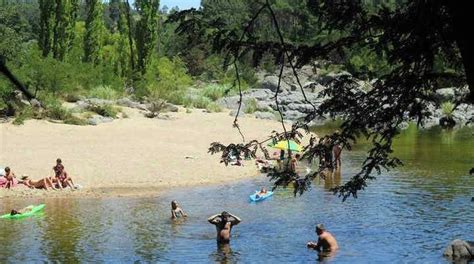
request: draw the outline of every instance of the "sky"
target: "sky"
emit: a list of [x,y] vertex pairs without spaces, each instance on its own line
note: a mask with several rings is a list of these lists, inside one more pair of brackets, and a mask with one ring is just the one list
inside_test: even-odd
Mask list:
[[201,0],[161,0],[160,3],[160,8],[161,8],[166,5],[167,7],[171,9],[173,7],[178,6],[180,10],[192,8],[193,7],[198,8],[200,5]]

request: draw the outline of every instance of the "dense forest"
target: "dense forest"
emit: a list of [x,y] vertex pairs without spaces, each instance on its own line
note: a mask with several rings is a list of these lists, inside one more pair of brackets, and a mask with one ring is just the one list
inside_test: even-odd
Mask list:
[[[161,7],[158,0],[140,0],[131,4],[127,1],[71,0],[62,1],[48,0],[3,1],[0,5],[0,57],[9,69],[48,110],[45,114],[62,119],[70,117],[61,106],[61,101],[73,101],[81,97],[91,97],[113,99],[125,96],[132,96],[138,100],[162,100],[191,107],[207,108],[212,111],[220,111],[219,106],[212,101],[226,94],[236,93],[232,86],[235,77],[233,67],[225,67],[225,51],[213,49],[212,40],[206,37],[213,25],[183,34],[175,34],[180,22],[167,19],[179,10],[175,8]],[[330,41],[340,37],[341,32],[325,27],[315,14],[306,8],[307,1],[274,0],[273,4],[286,41],[292,44],[301,45],[317,41]],[[385,52],[376,53],[364,47],[357,47],[332,54],[328,58],[330,71],[345,69],[362,79],[372,79],[386,73],[391,66],[387,62]],[[204,20],[217,19],[229,30],[236,28],[240,29],[257,13],[259,2],[246,0],[230,1],[202,0],[201,9]],[[242,88],[254,87],[257,81],[256,71],[274,72],[280,61],[271,53],[249,52],[238,59]],[[16,104],[14,88],[6,78],[0,78],[0,108],[3,114],[20,116],[27,118],[35,115],[29,107],[25,109]],[[252,29],[253,38],[271,41],[277,37],[268,12],[259,16]],[[404,1],[373,1],[364,1],[367,10],[376,10],[382,8],[394,8]],[[456,67],[444,63],[442,58],[437,58],[439,70],[458,71]],[[74,123],[78,120],[67,120]]]

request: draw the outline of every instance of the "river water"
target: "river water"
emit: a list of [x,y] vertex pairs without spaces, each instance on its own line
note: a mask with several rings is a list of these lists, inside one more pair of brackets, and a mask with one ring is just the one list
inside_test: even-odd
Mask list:
[[[47,262],[127,262],[172,262],[229,263],[314,262],[317,258],[315,252],[306,248],[307,241],[316,239],[314,225],[321,222],[335,235],[341,248],[333,258],[324,260],[329,263],[449,263],[442,256],[443,250],[450,241],[456,238],[474,240],[474,202],[470,201],[474,193],[474,176],[469,176],[468,171],[474,164],[474,138],[472,128],[448,132],[435,130],[420,132],[413,128],[408,128],[396,143],[396,154],[405,160],[405,166],[396,170],[382,173],[357,199],[349,199],[344,203],[328,189],[339,184],[357,170],[367,147],[362,144],[350,153],[344,153],[342,173],[326,181],[315,179],[313,189],[300,197],[294,197],[290,188],[277,190],[271,199],[255,204],[248,201],[248,195],[261,186],[269,186],[265,177],[223,186],[186,188],[172,190],[156,197],[142,198],[25,199],[0,201],[0,212],[36,203],[46,203],[44,214],[21,220],[0,220],[0,263]],[[215,228],[206,221],[207,217],[225,210],[242,217],[242,223],[234,227],[231,244],[227,247],[218,247],[215,241]],[[175,222],[170,221],[170,202],[174,199],[178,200],[189,215],[187,219]]]

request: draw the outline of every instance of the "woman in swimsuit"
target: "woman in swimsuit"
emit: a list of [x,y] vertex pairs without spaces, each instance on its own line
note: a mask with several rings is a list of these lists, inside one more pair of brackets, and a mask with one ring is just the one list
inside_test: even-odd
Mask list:
[[32,180],[28,179],[28,176],[24,176],[23,178],[22,176],[23,184],[26,186],[30,188],[44,189],[49,190],[49,188],[56,190],[50,178],[48,177],[41,179],[37,181]]
[[55,179],[52,180],[52,182],[57,183],[62,190],[64,186],[68,186],[72,189],[74,189],[74,184],[71,177],[69,177],[62,164],[62,161],[59,157],[56,161],[56,166],[52,167],[55,174]]

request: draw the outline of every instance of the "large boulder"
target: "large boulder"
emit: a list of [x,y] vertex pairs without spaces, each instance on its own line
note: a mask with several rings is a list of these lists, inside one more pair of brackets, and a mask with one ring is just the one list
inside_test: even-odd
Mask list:
[[443,88],[441,89],[437,89],[436,91],[436,95],[437,99],[441,102],[452,101],[454,101],[455,97],[455,89],[453,88]]
[[[278,86],[279,78],[278,76],[271,75],[265,77],[261,84],[261,87],[264,89],[268,89],[274,92],[276,91]],[[287,83],[282,80],[280,83],[280,90],[286,91],[291,90],[291,87]]]
[[474,259],[474,242],[470,241],[465,241],[458,239],[456,239],[451,242],[445,250],[443,254],[446,257],[451,258],[454,260],[465,259],[467,260]]
[[114,121],[112,120],[114,119],[110,117],[106,117],[99,115],[94,115],[86,120],[89,125],[98,125],[102,123],[106,123]]
[[343,71],[336,73],[335,72],[331,72],[323,76],[320,76],[318,79],[319,83],[324,86],[328,85],[331,82],[338,80],[342,78],[352,78],[352,76],[349,72]]
[[122,106],[126,107],[139,109],[141,110],[145,110],[147,109],[145,104],[140,103],[132,100],[130,98],[124,97],[125,98],[121,98],[116,101],[116,104]]

